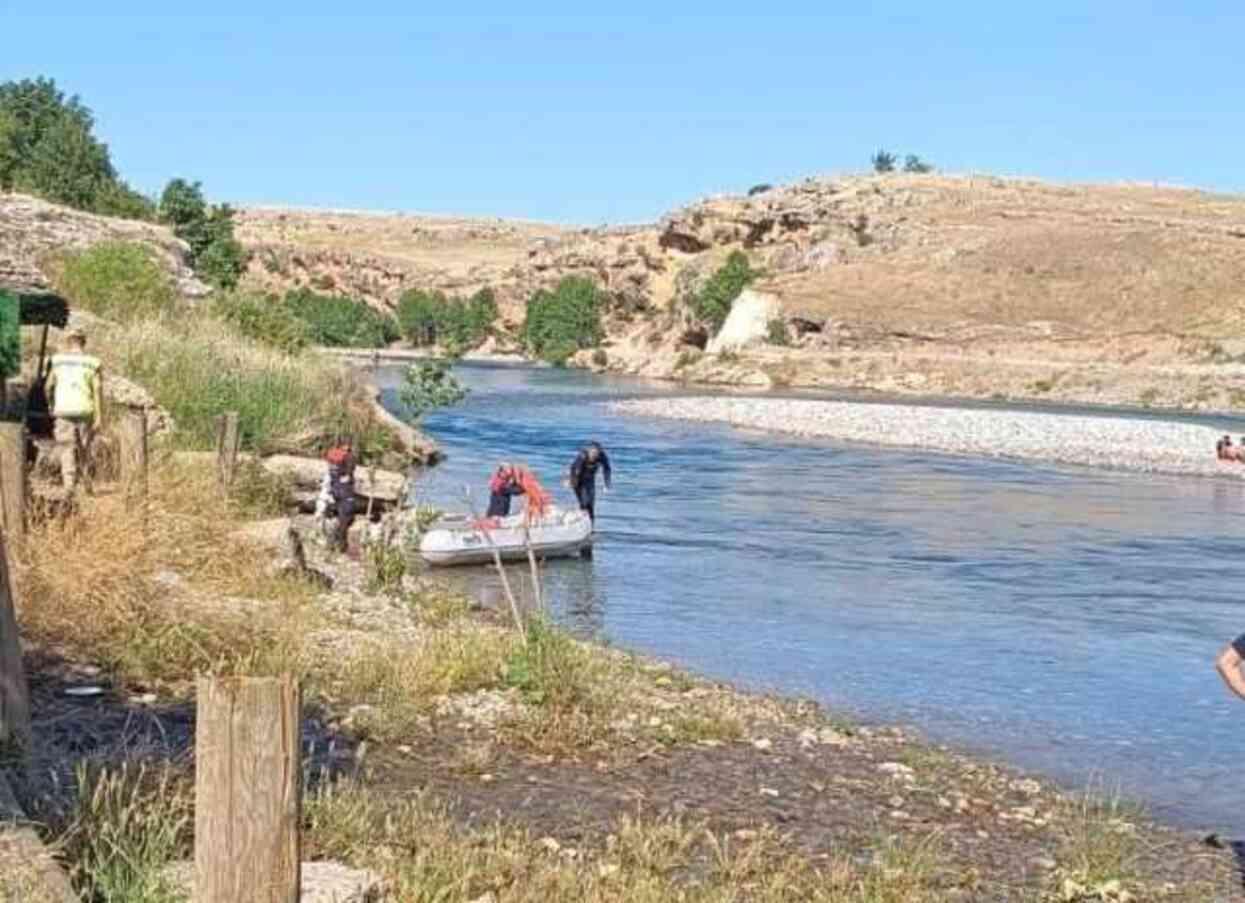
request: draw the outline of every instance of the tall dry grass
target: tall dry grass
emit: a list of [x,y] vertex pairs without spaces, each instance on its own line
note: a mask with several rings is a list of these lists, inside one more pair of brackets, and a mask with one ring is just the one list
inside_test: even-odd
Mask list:
[[309,585],[270,571],[271,554],[233,535],[244,515],[240,503],[222,498],[209,468],[182,464],[166,457],[154,466],[147,507],[130,503],[123,491],[81,499],[75,514],[36,521],[16,558],[21,607],[19,613],[24,635],[46,647],[107,666],[121,680],[140,684],[188,680],[198,672],[241,671],[269,673],[289,668],[302,672],[302,632],[313,615],[309,604],[314,592]]

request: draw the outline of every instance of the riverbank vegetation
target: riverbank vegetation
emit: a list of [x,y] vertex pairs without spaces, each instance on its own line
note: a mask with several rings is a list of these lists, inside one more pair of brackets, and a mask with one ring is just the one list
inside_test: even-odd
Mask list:
[[715,332],[721,328],[727,317],[734,302],[746,287],[760,275],[759,271],[752,269],[747,256],[744,252],[736,250],[730,253],[723,265],[713,273],[702,287],[690,297],[690,307],[695,317]]
[[579,350],[596,346],[603,337],[601,318],[604,300],[601,292],[594,282],[586,277],[569,276],[562,279],[553,290],[542,289],[536,292],[528,302],[522,336],[525,347],[536,357],[557,364],[563,364]]
[[499,311],[493,292],[486,288],[465,299],[447,296],[443,293],[413,289],[402,293],[397,310],[397,319],[403,337],[416,347],[439,346],[452,356],[457,356],[481,344],[491,332]]

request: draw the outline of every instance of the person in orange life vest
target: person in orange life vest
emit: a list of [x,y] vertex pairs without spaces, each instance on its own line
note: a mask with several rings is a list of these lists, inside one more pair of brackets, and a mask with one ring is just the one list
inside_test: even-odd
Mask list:
[[53,437],[60,450],[62,469],[62,483],[67,492],[73,492],[77,485],[80,471],[89,469],[91,447],[95,435],[102,427],[103,405],[103,382],[102,361],[86,352],[86,339],[83,333],[73,330],[66,338],[65,351],[52,356],[50,373],[46,382],[46,391],[51,401],[51,413],[55,420]]
[[525,491],[519,483],[516,472],[511,464],[503,462],[498,467],[490,481],[490,498],[486,517],[507,517],[510,513],[512,497],[516,495],[522,495]]

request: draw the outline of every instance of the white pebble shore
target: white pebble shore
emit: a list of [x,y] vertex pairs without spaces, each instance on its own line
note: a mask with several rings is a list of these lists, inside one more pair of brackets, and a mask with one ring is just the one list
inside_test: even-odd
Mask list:
[[720,423],[799,436],[920,449],[952,454],[1023,459],[1149,473],[1245,478],[1245,465],[1216,460],[1214,443],[1226,432],[1208,426],[1147,419],[1054,413],[809,400],[730,397],[688,398],[634,400],[612,403],[611,410],[622,414]]

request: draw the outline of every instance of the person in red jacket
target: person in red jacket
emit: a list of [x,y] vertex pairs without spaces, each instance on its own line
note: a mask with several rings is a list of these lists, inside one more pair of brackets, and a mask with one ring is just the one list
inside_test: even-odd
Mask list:
[[486,516],[490,518],[497,517],[507,517],[510,513],[512,497],[516,495],[522,495],[525,491],[520,484],[515,469],[511,464],[502,462],[498,467],[490,481],[490,499]]
[[356,464],[351,440],[347,439],[328,451],[325,458],[328,464],[329,488],[337,514],[337,528],[334,540],[338,550],[345,554],[349,551],[348,536],[356,514],[355,481],[355,468]]

